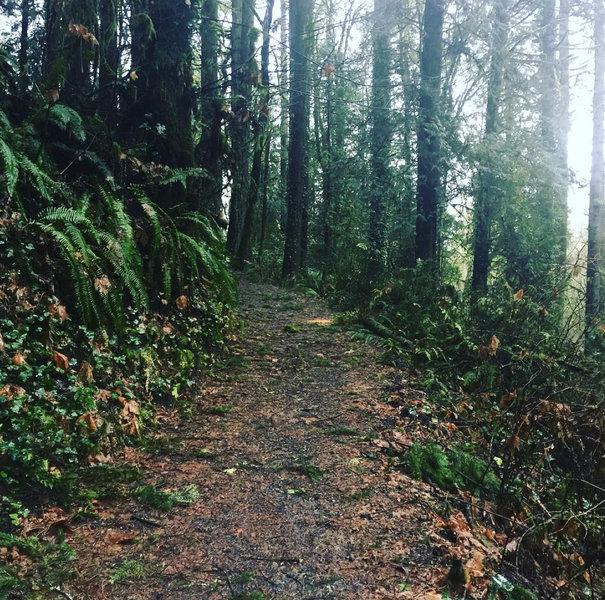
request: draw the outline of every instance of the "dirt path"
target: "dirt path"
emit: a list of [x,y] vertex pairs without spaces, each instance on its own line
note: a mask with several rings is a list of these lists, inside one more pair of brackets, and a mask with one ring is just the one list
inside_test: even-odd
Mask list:
[[[394,373],[378,364],[374,350],[331,326],[333,316],[320,301],[275,287],[246,284],[242,286],[241,312],[247,326],[236,344],[236,359],[228,370],[206,384],[188,418],[167,410],[162,416],[163,424],[145,451],[129,450],[125,458],[139,465],[141,475],[122,484],[120,497],[94,501],[97,519],[86,519],[72,528],[68,541],[76,549],[78,578],[65,589],[73,599],[242,599],[431,598],[449,562],[434,538],[435,518],[429,488],[389,468],[387,455],[383,451],[385,430],[394,431],[399,409],[386,401]],[[198,487],[199,499],[164,512],[141,501],[140,486],[154,484],[158,490],[178,492]],[[139,499],[132,497],[139,486]]]

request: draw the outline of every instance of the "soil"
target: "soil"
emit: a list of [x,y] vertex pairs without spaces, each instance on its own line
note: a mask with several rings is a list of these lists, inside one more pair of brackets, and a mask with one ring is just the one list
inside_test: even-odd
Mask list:
[[[411,479],[391,461],[394,451],[404,451],[424,425],[401,418],[401,405],[423,402],[423,393],[409,386],[406,372],[380,364],[377,350],[334,324],[334,314],[317,298],[270,286],[242,283],[240,312],[246,327],[233,343],[233,354],[226,365],[203,383],[189,411],[159,410],[158,427],[144,449],[127,449],[111,468],[136,464],[135,478],[103,499],[93,500],[94,518],[73,519],[66,541],[76,550],[76,578],[61,589],[62,596],[77,599],[298,599],[383,599],[400,598],[439,599],[447,589],[446,576],[454,559],[464,559],[470,579],[465,592],[468,598],[485,593],[484,561],[498,555],[491,542],[472,531],[463,513],[430,485]],[[164,511],[145,504],[136,489],[149,484],[166,493],[197,489],[199,498]],[[433,436],[447,435],[447,424],[431,423]]]

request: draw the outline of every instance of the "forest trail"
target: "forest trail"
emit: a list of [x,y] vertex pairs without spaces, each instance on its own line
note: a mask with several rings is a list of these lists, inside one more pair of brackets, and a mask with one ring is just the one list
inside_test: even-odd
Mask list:
[[[434,510],[436,500],[430,487],[389,468],[389,459],[383,450],[404,435],[396,428],[400,408],[387,400],[394,391],[399,398],[423,393],[409,390],[394,369],[378,364],[376,350],[331,325],[333,316],[320,300],[275,287],[242,283],[240,312],[247,326],[235,343],[232,365],[205,383],[188,417],[175,411],[160,412],[160,427],[143,449],[126,449],[123,460],[140,468],[139,475],[115,486],[115,496],[93,501],[97,518],[74,523],[67,540],[76,549],[78,578],[64,588],[73,599],[247,599],[442,598],[438,591],[451,561],[456,534],[450,530],[437,535],[441,521]],[[164,511],[153,507],[153,498],[140,494],[140,487],[153,484],[157,490],[177,492],[197,487],[199,498]]]

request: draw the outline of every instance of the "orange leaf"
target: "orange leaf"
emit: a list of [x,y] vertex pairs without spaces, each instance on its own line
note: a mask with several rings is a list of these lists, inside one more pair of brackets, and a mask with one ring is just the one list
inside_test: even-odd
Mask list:
[[12,359],[12,363],[19,366],[25,364],[26,361],[24,355],[18,352],[13,355]]
[[490,344],[488,348],[488,352],[490,356],[495,356],[497,352],[500,343],[498,338],[494,335],[493,335],[491,339]]
[[85,413],[85,414],[78,418],[77,422],[84,427],[86,431],[92,432],[97,431],[98,428],[93,415],[89,412]]
[[53,350],[53,361],[58,369],[68,372],[69,370],[69,361],[67,357],[63,354]]
[[333,78],[334,76],[335,70],[335,66],[330,64],[324,67],[324,72],[325,76],[329,78]]
[[518,301],[517,302],[521,301],[524,295],[524,291],[523,289],[519,289],[514,295],[513,297],[514,301]]
[[68,319],[68,314],[65,306],[58,303],[48,304],[47,310],[53,317],[63,322]]

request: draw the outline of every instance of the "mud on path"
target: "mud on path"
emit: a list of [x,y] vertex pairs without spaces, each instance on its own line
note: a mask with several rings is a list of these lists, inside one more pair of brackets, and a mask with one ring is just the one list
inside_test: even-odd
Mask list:
[[[140,467],[140,475],[127,485],[127,494],[94,502],[97,518],[75,523],[67,538],[76,551],[77,578],[63,589],[71,598],[94,599],[333,599],[440,598],[437,588],[450,563],[442,545],[450,542],[434,533],[437,519],[430,488],[390,468],[388,456],[383,452],[385,431],[396,437],[399,408],[387,400],[396,372],[378,363],[375,350],[332,325],[333,315],[319,300],[274,287],[242,283],[240,312],[247,326],[235,344],[233,364],[205,383],[188,417],[169,410],[159,414],[161,425],[147,451],[128,449],[123,459]],[[159,490],[183,490],[197,485],[199,499],[164,512],[133,497],[133,488],[152,484]]]

